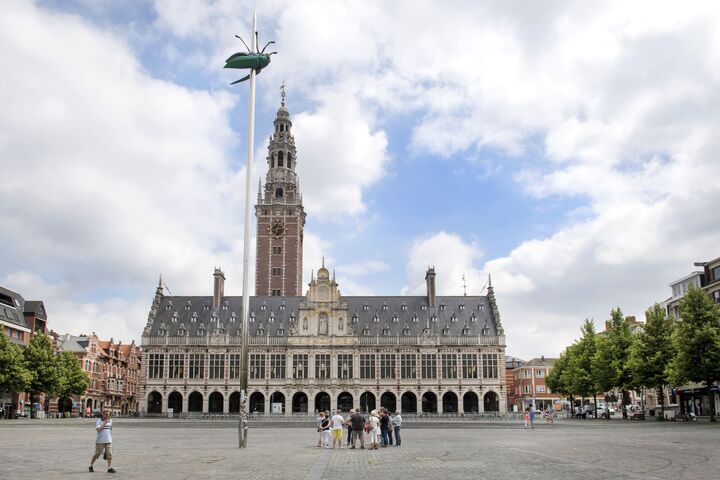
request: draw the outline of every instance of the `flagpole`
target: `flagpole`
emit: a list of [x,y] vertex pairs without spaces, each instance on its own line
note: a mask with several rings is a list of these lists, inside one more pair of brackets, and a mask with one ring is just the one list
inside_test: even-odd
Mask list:
[[[254,142],[255,78],[256,74],[255,69],[251,69],[249,81],[249,98],[246,177],[245,194],[244,240],[243,253],[243,283],[242,316],[240,378],[239,438],[239,448],[247,448],[248,424],[248,373],[249,311],[249,256],[251,245],[250,233],[251,225],[251,214],[252,170]],[[257,52],[257,26],[256,13],[253,12],[251,48],[251,52]]]

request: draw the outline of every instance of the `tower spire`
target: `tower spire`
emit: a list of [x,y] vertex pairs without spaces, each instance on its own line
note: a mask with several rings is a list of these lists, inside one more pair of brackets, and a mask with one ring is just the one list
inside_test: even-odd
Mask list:
[[285,81],[283,80],[280,87],[281,91],[281,107],[285,107],[285,98],[286,94],[285,89]]

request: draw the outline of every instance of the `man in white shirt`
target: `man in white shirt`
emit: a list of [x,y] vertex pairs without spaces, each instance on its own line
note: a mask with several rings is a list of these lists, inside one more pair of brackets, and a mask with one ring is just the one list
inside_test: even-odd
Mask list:
[[400,448],[401,444],[401,440],[400,431],[402,423],[402,418],[399,411],[396,411],[394,415],[391,420],[395,436],[395,446]]
[[344,429],[345,421],[343,417],[337,412],[335,412],[331,419],[331,429],[333,441],[333,450],[337,441],[337,443],[339,448],[342,449],[342,437]]
[[93,465],[95,462],[104,451],[107,460],[108,468],[108,473],[113,473],[117,472],[112,467],[112,439],[111,435],[112,425],[112,421],[110,418],[110,412],[106,410],[103,413],[102,419],[98,419],[96,422],[96,444],[95,453],[91,461],[89,468],[89,472],[94,472]]

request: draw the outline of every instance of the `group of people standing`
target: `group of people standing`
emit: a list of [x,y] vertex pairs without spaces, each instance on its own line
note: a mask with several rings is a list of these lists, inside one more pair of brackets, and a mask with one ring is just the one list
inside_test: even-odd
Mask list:
[[[342,449],[343,433],[347,429],[346,443],[351,449],[355,449],[359,439],[361,449],[365,449],[365,434],[369,434],[369,449],[392,446],[401,447],[401,437],[400,433],[402,422],[402,418],[398,410],[392,414],[384,408],[373,410],[367,420],[358,410],[352,409],[345,418],[338,412],[333,412],[332,417],[329,411],[320,412],[316,420],[317,431],[320,435],[317,446],[324,448],[335,448],[336,443]],[[330,446],[330,439],[332,435],[332,446]]]

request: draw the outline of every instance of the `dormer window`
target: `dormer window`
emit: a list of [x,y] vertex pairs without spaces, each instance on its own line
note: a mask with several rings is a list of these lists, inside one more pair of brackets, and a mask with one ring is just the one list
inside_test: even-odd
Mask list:
[[363,306],[363,310],[366,311],[370,310],[369,309],[369,305],[368,304],[364,304]]
[[407,308],[407,304],[403,303],[401,306],[401,310],[404,311],[406,311],[408,307]]
[[427,309],[427,305],[426,304],[422,304],[421,306],[421,310],[423,310],[423,311]]
[[260,307],[261,312],[262,311],[266,310],[267,306],[266,302],[263,301],[263,302]]
[[412,317],[412,321],[415,323],[419,322],[418,321],[418,316],[415,312]]
[[450,318],[452,322],[456,322],[457,320],[457,316],[453,313]]
[[217,313],[215,312],[213,312],[211,316],[211,321],[217,321],[218,317]]
[[398,322],[399,320],[399,318],[397,314],[395,313],[392,318],[393,322]]
[[260,326],[257,330],[257,335],[260,336],[264,335],[264,330],[262,326]]
[[252,322],[256,321],[255,320],[255,312],[253,311],[251,311],[249,319]]
[[487,324],[486,323],[483,327],[482,332],[483,335],[489,335],[490,331],[490,330]]
[[358,320],[358,315],[356,314],[354,314],[351,319],[353,322],[357,322]]
[[465,325],[462,330],[462,335],[464,336],[469,335],[469,328]]
[[269,317],[269,322],[274,322],[275,318],[274,312],[271,312],[270,316]]
[[230,318],[230,322],[235,322],[237,318],[236,313],[234,312],[232,312]]
[[449,335],[450,331],[450,330],[447,324],[443,327],[442,331],[442,335]]
[[217,329],[216,329],[218,333],[225,333],[224,325],[221,322],[219,325],[218,323]]
[[479,306],[478,306],[480,311],[484,311],[484,306],[483,304],[479,304]]
[[439,307],[440,310],[445,310],[445,304],[440,304]]
[[170,310],[172,307],[172,302],[170,301],[168,301],[165,306],[166,311],[167,310]]
[[285,334],[285,329],[281,326],[277,331],[277,336],[284,336]]
[[379,317],[377,313],[376,313],[373,318],[373,320],[376,324],[379,320]]
[[201,324],[198,328],[197,332],[197,336],[201,336],[205,335],[205,329],[203,325]]
[[168,332],[166,332],[166,327],[164,323],[161,323],[158,330],[158,335],[164,335]]
[[197,321],[198,316],[197,312],[193,312],[192,316],[190,321],[194,323],[195,322]]
[[370,330],[367,326],[363,328],[362,332],[363,336],[369,336],[370,334]]
[[387,325],[383,328],[382,333],[383,336],[388,336],[390,333],[390,329]]
[[173,314],[171,322],[176,323],[178,319],[179,316],[177,311],[176,310]]
[[404,336],[409,336],[410,332],[410,329],[408,325],[407,324],[403,327],[402,334]]
[[188,300],[185,305],[185,310],[190,310],[192,305],[190,301],[191,300]]
[[290,322],[294,322],[296,321],[296,317],[294,313],[295,312],[292,312],[289,318]]
[[286,306],[283,302],[279,307],[280,310],[283,311],[285,310]]
[[459,306],[459,310],[463,311],[465,309],[465,305],[461,303]]
[[437,316],[433,314],[430,319],[432,322],[436,322],[437,320]]
[[222,308],[223,310],[227,310],[229,309],[229,305],[227,301],[228,300],[224,301]]
[[184,326],[181,325],[177,332],[178,335],[180,336],[184,336],[186,334],[186,330],[185,330]]
[[210,309],[210,305],[207,303],[203,306],[203,310],[207,310],[206,311]]
[[383,304],[382,306],[382,310],[385,311],[389,310],[388,309],[388,305],[387,304]]
[[475,322],[477,321],[477,317],[476,317],[475,313],[473,313],[470,318],[471,322]]

